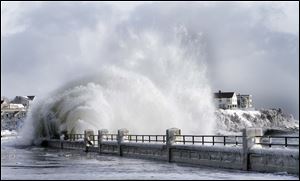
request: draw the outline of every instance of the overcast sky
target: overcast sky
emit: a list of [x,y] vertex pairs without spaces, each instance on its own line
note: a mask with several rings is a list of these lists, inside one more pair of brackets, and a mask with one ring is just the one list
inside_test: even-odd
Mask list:
[[[207,76],[213,90],[233,91],[253,95],[254,106],[258,108],[281,108],[299,120],[299,2],[176,2],[172,3],[132,2],[1,2],[1,96],[13,97],[17,95],[45,95],[69,81],[80,77],[95,70],[96,66],[101,66],[97,60],[101,58],[109,58],[113,61],[118,56],[114,55],[113,47],[118,36],[122,36],[122,30],[127,29],[137,32],[152,29],[159,32],[167,40],[174,27],[184,26],[189,34],[192,40],[194,36],[201,37],[201,43],[205,51],[200,53],[204,55],[207,68]],[[114,37],[111,42],[107,42],[108,37]]]

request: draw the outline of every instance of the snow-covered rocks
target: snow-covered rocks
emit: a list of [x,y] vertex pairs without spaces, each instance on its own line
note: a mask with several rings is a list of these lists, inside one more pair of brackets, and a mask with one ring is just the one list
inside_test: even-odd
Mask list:
[[249,111],[243,110],[226,110],[220,109],[215,112],[216,118],[216,133],[223,134],[227,132],[240,132],[242,128],[257,127],[261,127],[267,129],[277,129],[291,131],[299,131],[299,120],[294,120],[293,116],[283,113],[281,109],[266,109]]

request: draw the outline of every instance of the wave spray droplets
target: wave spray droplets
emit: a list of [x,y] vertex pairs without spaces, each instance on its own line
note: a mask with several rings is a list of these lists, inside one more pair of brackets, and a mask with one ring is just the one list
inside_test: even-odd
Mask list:
[[66,130],[70,133],[81,133],[86,129],[96,130],[105,128],[114,133],[118,128],[128,128],[132,134],[163,134],[167,128],[177,127],[187,134],[207,134],[212,133],[215,122],[211,91],[206,78],[206,72],[201,41],[201,35],[190,35],[186,29],[181,26],[167,36],[163,33],[153,30],[135,30],[123,28],[124,31],[114,31],[114,36],[102,41],[113,49],[108,50],[101,45],[97,46],[103,54],[98,60],[93,62],[88,76],[71,81],[44,99],[35,104],[31,111],[24,129],[24,133],[37,137],[51,137],[59,135],[62,131]]

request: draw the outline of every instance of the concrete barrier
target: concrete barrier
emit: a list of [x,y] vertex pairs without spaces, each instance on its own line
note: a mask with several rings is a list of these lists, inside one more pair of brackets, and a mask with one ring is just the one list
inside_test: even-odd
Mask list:
[[[130,132],[126,129],[122,129],[118,130],[117,141],[104,141],[104,136],[109,132],[106,130],[98,130],[98,145],[94,147],[89,148],[89,151],[99,152],[101,154],[109,154],[129,157],[159,160],[173,162],[207,166],[221,168],[225,168],[266,172],[286,172],[300,175],[299,174],[299,150],[281,149],[263,149],[254,148],[253,146],[255,142],[259,142],[255,136],[262,136],[262,130],[258,128],[247,129],[243,130],[243,147],[230,147],[224,146],[188,145],[176,144],[176,136],[181,134],[180,128],[172,128],[167,130],[166,131],[166,143],[158,143],[154,144],[148,143],[138,143],[125,141],[126,136]],[[47,146],[56,148],[71,149],[86,149],[86,141],[72,141],[48,140]],[[89,131],[85,131],[85,138],[88,138],[93,133]]]
[[159,144],[139,143],[128,143],[128,142],[122,144],[122,155],[127,157],[142,158],[151,159],[156,160],[169,161],[168,156],[169,158],[167,146],[163,144]]
[[249,151],[254,144],[259,142],[261,140],[256,140],[258,139],[254,137],[257,136],[261,136],[263,135],[263,131],[262,128],[247,128],[242,130],[243,138],[243,156],[242,160],[243,164],[242,169],[245,170],[249,170]]
[[100,129],[102,130],[98,130],[98,145],[100,155],[101,153],[101,145],[103,144],[104,138],[108,133],[108,130],[106,129]]
[[94,135],[94,131],[92,130],[85,130],[84,132],[84,136],[85,150],[88,151],[90,147],[92,147],[94,143],[91,141],[93,140],[92,135]]
[[118,151],[120,156],[124,155],[123,154],[122,147],[122,143],[124,142],[125,138],[125,136],[127,136],[129,132],[127,129],[123,128],[124,129],[120,129],[119,128],[117,137],[118,147]]
[[176,135],[181,135],[181,130],[177,128],[171,128],[166,130],[166,135],[167,155],[168,161],[171,162],[172,158],[172,152],[171,154],[172,148],[172,144],[176,143]]
[[296,174],[300,175],[299,174],[299,150],[281,149],[260,149],[254,148],[249,150],[249,165],[248,170],[256,171],[269,172],[286,172]]
[[83,150],[85,149],[85,145],[83,141],[62,141],[57,139],[53,139],[51,140],[47,140],[47,147],[57,148],[62,149],[68,149]]

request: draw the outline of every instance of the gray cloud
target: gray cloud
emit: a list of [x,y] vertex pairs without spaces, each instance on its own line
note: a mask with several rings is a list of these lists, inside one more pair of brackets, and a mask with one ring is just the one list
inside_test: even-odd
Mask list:
[[[152,31],[160,32],[165,42],[172,42],[174,29],[181,26],[185,27],[188,35],[182,42],[188,50],[194,45],[201,45],[201,48],[194,48],[194,51],[201,51],[201,55],[205,57],[207,72],[213,90],[235,91],[252,94],[254,99],[254,105],[258,108],[280,107],[299,118],[299,20],[299,3],[280,3],[272,2],[247,4],[227,2],[207,3],[190,2],[142,4],[127,12],[121,12],[113,5],[101,3],[67,3],[49,2],[47,3],[37,3],[21,4],[19,8],[12,4],[7,3],[7,8],[1,16],[1,20],[5,19],[6,24],[0,24],[6,28],[1,29],[1,89],[2,95],[12,96],[22,94],[45,94],[55,89],[66,82],[96,70],[102,65],[103,61],[118,63],[118,59],[124,58],[125,53],[117,54],[120,43],[130,38],[130,31],[138,36],[139,32]],[[198,38],[201,43],[195,44],[188,42]],[[293,18],[297,19],[297,23],[289,20]],[[13,10],[8,11],[11,5]]]

